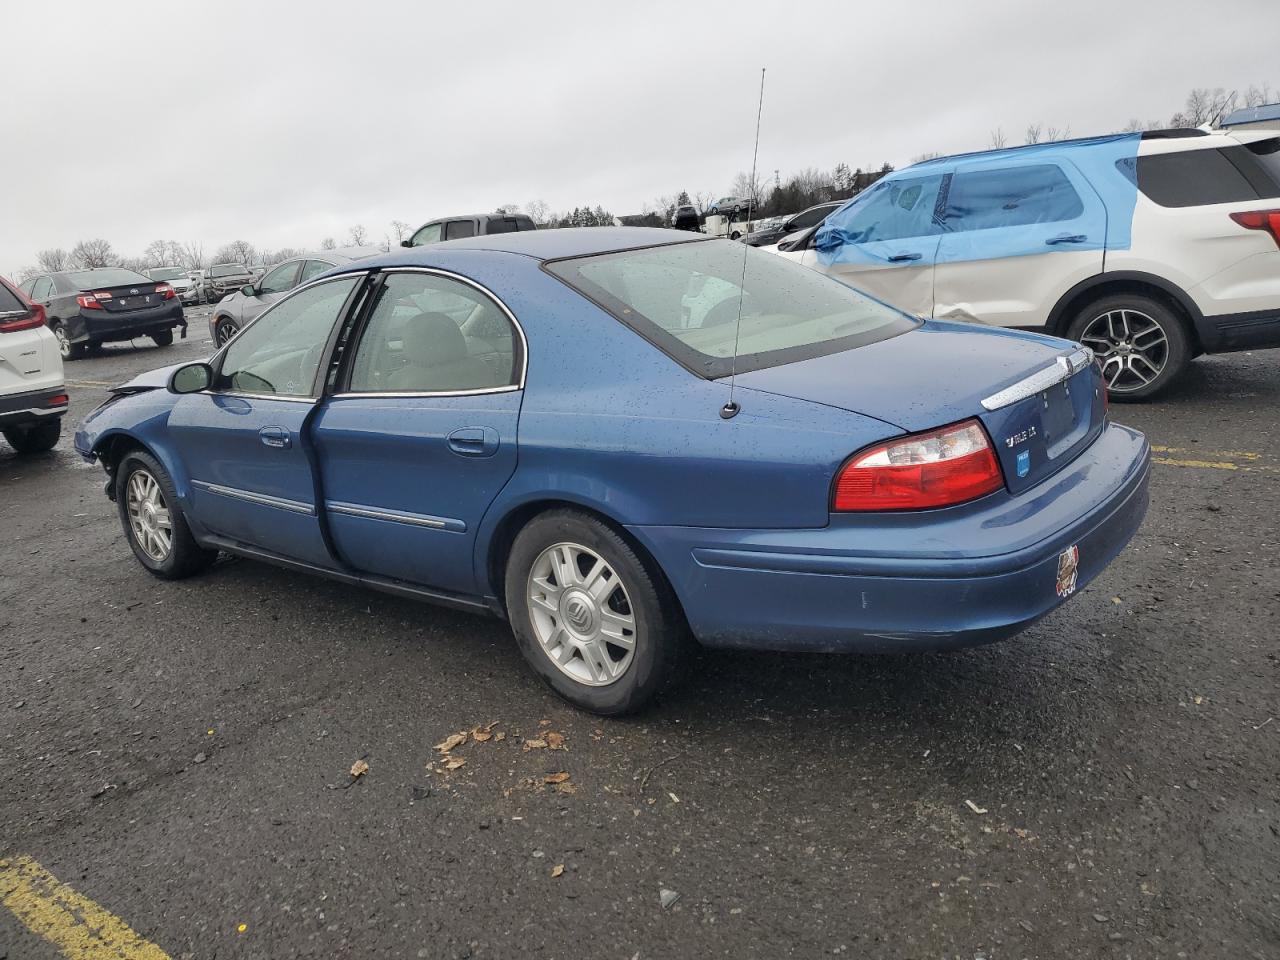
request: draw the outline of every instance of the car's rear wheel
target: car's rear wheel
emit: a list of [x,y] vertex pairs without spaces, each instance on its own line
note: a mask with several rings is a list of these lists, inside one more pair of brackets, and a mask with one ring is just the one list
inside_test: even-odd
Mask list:
[[20,454],[30,454],[44,452],[52,449],[58,442],[61,432],[61,417],[49,421],[10,427],[3,430],[4,439]]
[[679,604],[666,581],[614,530],[585,513],[565,509],[542,513],[523,528],[513,543],[506,570],[505,590],[508,615],[522,653],[536,672],[563,698],[584,709],[601,715],[622,715],[645,707],[673,677],[689,636]]
[[1180,375],[1189,362],[1191,353],[1187,330],[1181,318],[1162,302],[1138,294],[1118,294],[1099,299],[1081,310],[1068,326],[1067,336],[1091,348],[1101,363],[1109,394],[1115,400],[1141,400],[1150,398],[1162,391]]
[[215,326],[215,344],[220,347],[230,341],[238,331],[238,327],[236,323],[228,318],[223,318],[218,320]]
[[52,331],[57,339],[59,351],[63,360],[69,361],[78,359],[86,354],[86,344],[72,342],[68,336],[64,326],[60,323],[55,323],[52,327]]
[[145,568],[161,579],[180,579],[202,571],[216,561],[217,551],[204,549],[195,541],[186,522],[168,474],[154,457],[142,451],[135,451],[126,455],[117,469],[115,478],[117,507],[126,536],[135,555]]
[[151,338],[157,346],[164,347],[172,345],[174,339],[173,330],[165,330],[151,335]]

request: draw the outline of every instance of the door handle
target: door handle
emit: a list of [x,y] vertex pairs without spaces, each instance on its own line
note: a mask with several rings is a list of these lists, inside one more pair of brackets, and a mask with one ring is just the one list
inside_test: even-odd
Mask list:
[[277,426],[266,426],[259,430],[260,441],[266,446],[279,449],[289,449],[292,445],[290,432],[285,428]]
[[918,252],[910,253],[895,254],[887,258],[889,262],[902,262],[917,261],[922,259],[922,254]]
[[1045,245],[1055,245],[1067,243],[1072,244],[1080,243],[1084,242],[1088,239],[1086,235],[1076,234],[1072,235],[1065,234],[1054,237],[1045,240]]
[[499,445],[499,434],[491,427],[464,427],[450,433],[447,438],[449,447],[456,454],[469,457],[489,457],[497,452]]

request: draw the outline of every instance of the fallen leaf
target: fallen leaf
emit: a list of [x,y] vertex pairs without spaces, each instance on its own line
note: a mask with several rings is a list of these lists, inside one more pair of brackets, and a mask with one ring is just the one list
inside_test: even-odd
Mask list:
[[565,868],[563,864],[557,864],[552,869],[550,875],[553,878],[559,878],[564,872]]
[[461,757],[451,757],[444,763],[444,769],[450,771],[455,770],[466,764],[466,759]]
[[678,796],[671,792],[667,793],[673,803],[680,803]]
[[1196,705],[1201,705],[1204,699],[1202,695],[1195,695],[1193,699]]
[[1118,596],[1111,598],[1111,603],[1118,605],[1124,601],[1119,597]]
[[358,759],[350,768],[350,774],[352,778],[357,778],[367,773],[370,769],[368,763],[362,759]]
[[981,815],[989,812],[986,808],[980,807],[970,800],[966,799],[965,803],[973,813]]
[[465,743],[468,735],[465,731],[449,735],[446,739],[434,747],[438,752],[447,753],[453,749]]
[[506,733],[502,731],[498,731],[494,736],[495,741],[503,741],[506,737]]
[[577,790],[576,786],[570,782],[556,783],[556,790],[563,794],[575,794]]
[[524,742],[523,749],[527,751],[535,749],[541,749],[547,747],[547,741],[542,739],[526,739]]
[[547,746],[552,749],[562,749],[565,742],[565,738],[562,734],[552,731],[547,731],[544,736]]
[[491,739],[493,735],[487,731],[478,727],[471,732],[471,736],[474,741],[481,742],[486,742]]
[[557,773],[547,774],[544,778],[544,783],[551,784],[558,784],[570,780],[570,774],[567,772],[559,772]]
[[552,723],[550,719],[542,719],[538,722],[540,726],[548,726]]

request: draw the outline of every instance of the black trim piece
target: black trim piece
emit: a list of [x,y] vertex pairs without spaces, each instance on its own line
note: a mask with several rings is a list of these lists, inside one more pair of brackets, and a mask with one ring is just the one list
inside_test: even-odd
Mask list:
[[199,539],[203,546],[298,572],[319,576],[354,586],[362,586],[403,597],[432,603],[473,613],[494,614],[494,604],[491,598],[454,594],[431,590],[414,584],[368,574],[347,572],[318,566],[283,556],[215,534],[211,534]]
[[1210,352],[1231,352],[1244,350],[1280,347],[1280,311],[1268,310],[1203,317],[1198,326],[1203,342],[1206,331],[1215,344]]
[[[1203,315],[1192,299],[1176,285],[1158,276],[1137,271],[1109,271],[1096,274],[1079,282],[1062,296],[1047,316],[1044,330],[1054,335],[1063,335],[1069,318],[1064,315],[1068,306],[1081,295],[1095,288],[1117,282],[1131,282],[1142,283],[1155,287],[1174,299],[1186,312],[1198,330],[1201,325]],[[1202,344],[1207,350],[1209,344]]]
[[47,401],[59,395],[68,395],[65,386],[61,385],[55,388],[49,388],[12,394],[0,395],[0,414],[19,412],[36,409],[47,410],[66,409],[67,403],[50,406]]

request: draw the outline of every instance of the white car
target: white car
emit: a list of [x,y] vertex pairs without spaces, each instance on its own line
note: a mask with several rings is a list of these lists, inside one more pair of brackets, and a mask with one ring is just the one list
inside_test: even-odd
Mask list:
[[143,272],[149,279],[159,282],[168,282],[184,305],[191,305],[199,303],[199,288],[186,271],[179,267],[169,266],[149,269]]
[[59,440],[62,418],[67,411],[69,399],[65,389],[62,363],[57,339],[47,326],[43,307],[31,303],[19,290],[0,278],[0,433],[18,453],[37,453],[52,449]]
[[919,316],[1036,330],[1070,338],[1091,347],[1102,363],[1111,394],[1120,399],[1148,398],[1166,387],[1198,354],[1280,346],[1280,138],[1274,130],[1211,131],[1187,129],[1036,145],[932,160],[890,174],[831,215],[822,226],[781,241],[777,251]]

